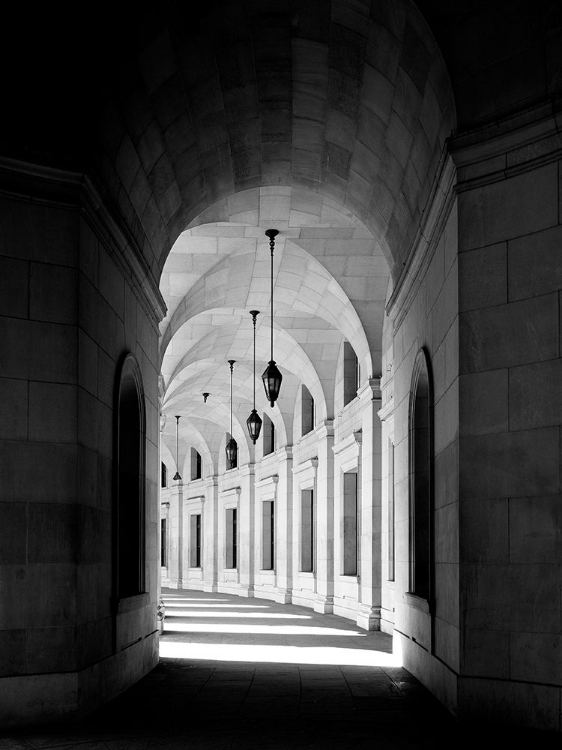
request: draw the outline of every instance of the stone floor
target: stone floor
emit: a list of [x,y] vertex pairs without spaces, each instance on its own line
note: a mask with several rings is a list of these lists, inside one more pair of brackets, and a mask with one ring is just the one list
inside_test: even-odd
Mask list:
[[416,748],[451,748],[474,742],[479,748],[493,748],[517,739],[532,747],[560,747],[560,736],[518,732],[510,735],[460,726],[408,672],[396,664],[389,635],[361,631],[351,621],[332,615],[319,615],[306,608],[221,594],[165,590],[166,616],[159,666],[138,684],[94,714],[76,723],[14,730],[0,734],[0,750],[32,750],[39,747],[87,750],[404,750]]

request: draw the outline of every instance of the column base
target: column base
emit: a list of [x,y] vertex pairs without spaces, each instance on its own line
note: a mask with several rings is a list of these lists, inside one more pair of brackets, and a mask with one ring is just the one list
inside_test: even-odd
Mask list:
[[202,586],[202,590],[203,592],[212,593],[218,593],[218,586],[217,582],[203,582]]
[[333,614],[333,597],[329,596],[330,597],[321,597],[317,598],[314,604],[313,608],[315,612],[323,614]]
[[239,589],[238,587],[236,591],[236,595],[243,597],[253,598],[255,595],[254,584],[239,584]]
[[381,613],[381,607],[361,606],[357,613],[356,622],[359,627],[368,631],[380,631]]
[[288,604],[292,603],[292,596],[290,590],[282,589],[276,589],[274,596],[274,601],[277,603]]

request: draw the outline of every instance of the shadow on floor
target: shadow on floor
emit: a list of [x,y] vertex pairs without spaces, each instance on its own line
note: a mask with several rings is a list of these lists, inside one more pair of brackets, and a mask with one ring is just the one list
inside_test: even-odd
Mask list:
[[165,590],[166,615],[159,665],[139,683],[90,716],[73,723],[23,729],[0,735],[0,750],[28,750],[51,747],[86,750],[302,750],[406,750],[418,748],[449,748],[473,742],[480,748],[495,748],[501,743],[523,741],[530,747],[560,747],[560,736],[521,732],[494,734],[491,730],[462,727],[399,663],[392,653],[392,638],[382,633],[365,633],[352,622],[333,615],[320,615],[306,608],[222,594]]

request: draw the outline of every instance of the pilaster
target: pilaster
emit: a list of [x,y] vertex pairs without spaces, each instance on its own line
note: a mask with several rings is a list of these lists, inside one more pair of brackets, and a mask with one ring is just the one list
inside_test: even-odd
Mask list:
[[314,607],[315,611],[325,614],[333,613],[334,579],[334,498],[333,494],[334,482],[334,458],[333,454],[334,434],[333,420],[327,420],[316,429],[318,456],[318,464],[316,482],[317,496],[316,503],[317,523],[316,527],[317,537],[316,562],[316,599]]
[[360,543],[361,554],[359,590],[360,609],[357,618],[357,624],[369,630],[380,630],[382,572],[381,560],[382,518],[382,488],[381,483],[382,455],[381,423],[377,413],[381,407],[380,378],[371,378],[358,392],[362,407],[361,471],[360,516],[361,520]]
[[203,591],[215,593],[218,591],[218,551],[219,547],[218,540],[218,477],[214,475],[205,478],[204,482],[206,499],[204,504],[202,521],[203,535],[203,548],[202,552],[203,562],[203,578],[202,585]]

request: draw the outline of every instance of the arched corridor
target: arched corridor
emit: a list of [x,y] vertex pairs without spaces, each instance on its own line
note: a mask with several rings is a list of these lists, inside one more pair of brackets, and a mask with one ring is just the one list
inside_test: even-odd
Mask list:
[[[4,79],[0,147],[0,726],[21,727],[103,716],[141,700],[149,723],[151,697],[165,704],[168,678],[193,696],[182,662],[158,662],[160,587],[187,597],[222,597],[251,613],[302,611],[325,631],[328,621],[354,636],[331,635],[356,645],[392,639],[409,673],[459,722],[561,732],[562,728],[562,262],[562,136],[562,4],[548,0],[225,0],[112,3],[100,0],[82,17],[66,4],[8,4],[0,53]],[[251,637],[271,637],[281,657],[301,625],[274,632],[264,616]],[[195,640],[198,618],[193,614],[161,639],[167,649]],[[207,614],[206,646],[233,635]],[[362,712],[348,688],[346,709]]]

